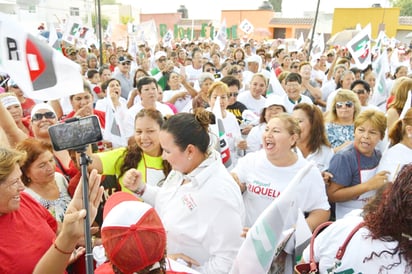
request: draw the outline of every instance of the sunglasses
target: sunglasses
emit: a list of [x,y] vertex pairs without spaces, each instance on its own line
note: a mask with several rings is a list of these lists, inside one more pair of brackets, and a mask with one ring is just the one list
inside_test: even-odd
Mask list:
[[14,88],[19,88],[19,86],[17,85],[12,85],[9,87]]
[[337,102],[336,104],[336,108],[339,109],[343,107],[343,106],[347,106],[345,107],[349,108],[353,107],[354,103],[351,101],[347,101],[345,102]]
[[32,120],[33,121],[39,121],[43,119],[44,116],[47,119],[52,119],[56,118],[56,116],[54,112],[46,112],[44,113],[37,113],[33,115]]
[[205,70],[207,71],[205,72],[212,72],[213,70],[213,72],[217,70],[214,68],[209,68]]
[[166,58],[161,58],[157,60],[159,61],[157,62],[166,62]]
[[237,97],[239,93],[235,92],[231,93],[228,93],[228,97]]
[[364,89],[360,89],[358,90],[354,90],[354,92],[360,95],[364,94],[368,94],[368,91]]
[[298,69],[298,66],[293,66],[290,68],[297,69]]
[[122,65],[131,65],[131,62],[123,62]]

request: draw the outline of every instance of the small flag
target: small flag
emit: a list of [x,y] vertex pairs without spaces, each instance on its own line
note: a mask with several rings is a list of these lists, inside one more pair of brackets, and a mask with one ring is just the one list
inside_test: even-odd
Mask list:
[[312,60],[316,61],[316,60],[320,58],[320,57],[323,53],[325,48],[324,35],[323,33],[317,33],[319,34],[315,35],[313,43],[313,47],[311,51]]
[[165,47],[172,48],[172,41],[174,37],[173,31],[170,28],[167,33],[163,36],[162,40],[163,42],[163,46]]
[[245,19],[240,23],[239,27],[244,33],[249,34],[253,32],[254,30],[254,26],[246,19]]
[[216,121],[215,125],[211,125],[212,132],[217,136],[219,137],[219,151],[221,155],[222,161],[225,166],[226,167],[230,167],[232,163],[229,146],[227,141],[226,139],[226,135],[224,127],[223,122],[222,112],[220,104],[220,96],[218,96],[215,103],[213,108],[212,109],[213,114],[215,115],[215,119]]
[[227,39],[226,24],[226,20],[224,19],[220,27],[218,32],[214,38],[213,42],[219,45],[219,46],[222,51],[225,47],[227,43]]
[[62,53],[55,50],[46,43],[26,32],[23,27],[6,14],[0,12],[0,35],[1,39],[0,46],[0,70],[6,71],[24,92],[27,97],[44,101],[56,99],[83,92],[83,81],[80,73],[80,69],[79,65],[63,56]]
[[371,63],[371,26],[369,23],[365,28],[360,31],[353,39],[348,42],[347,47],[355,61],[356,67],[363,70]]
[[[310,162],[296,174],[281,195],[277,198],[263,211],[247,234],[246,238],[240,248],[230,272],[232,274],[247,274],[251,273],[262,274],[266,274],[272,266],[272,261],[276,259],[284,248],[291,237],[291,227],[300,225],[307,226],[306,222],[299,222],[299,215],[303,213],[296,207],[299,196],[296,190],[297,186],[301,183],[302,179],[314,165]],[[299,244],[310,238],[311,233],[304,233],[307,235],[299,235],[297,243]],[[299,231],[310,231],[308,228],[304,229],[299,229]],[[274,273],[285,273],[283,271]]]

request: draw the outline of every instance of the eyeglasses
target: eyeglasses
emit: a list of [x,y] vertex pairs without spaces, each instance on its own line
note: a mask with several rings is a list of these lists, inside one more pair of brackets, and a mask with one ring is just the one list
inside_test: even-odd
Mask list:
[[217,70],[214,68],[208,68],[204,71],[209,72],[214,72]]
[[368,91],[364,89],[360,89],[358,90],[354,90],[354,92],[360,95],[364,94],[368,94]]
[[44,113],[37,113],[33,115],[32,120],[33,121],[39,121],[43,119],[44,116],[47,119],[52,119],[56,118],[56,116],[54,112],[46,112]]
[[235,70],[231,72],[231,74],[236,75],[236,74],[240,74],[244,71],[240,70]]
[[131,65],[131,62],[130,62],[126,61],[128,62],[123,62],[122,65]]
[[344,106],[346,106],[348,108],[352,108],[354,104],[352,101],[348,101],[344,102],[337,102],[336,104],[336,108],[339,109],[343,107]]
[[166,58],[161,58],[157,60],[160,62],[166,62]]
[[230,92],[232,93],[228,93],[228,97],[237,97],[239,93],[237,92],[232,92],[234,93]]

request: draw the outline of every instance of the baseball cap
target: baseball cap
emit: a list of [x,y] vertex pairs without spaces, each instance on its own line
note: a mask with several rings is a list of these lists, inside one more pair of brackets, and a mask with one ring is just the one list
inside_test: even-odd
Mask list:
[[162,51],[158,51],[154,54],[156,55],[154,57],[156,62],[158,60],[162,57],[167,57],[167,56],[166,52]]
[[261,57],[257,55],[251,55],[253,56],[248,56],[250,57],[246,58],[246,62],[249,63],[253,62],[258,63],[262,62],[261,61]]
[[70,55],[78,52],[77,51],[74,47],[67,47],[65,53],[66,51],[66,55]]
[[125,62],[131,62],[132,60],[127,57],[129,56],[120,56],[118,60],[119,63],[121,64]]
[[286,110],[283,98],[280,96],[273,94],[269,96],[268,96],[265,102],[265,108],[269,107],[273,105],[282,106],[283,108],[285,112]]
[[166,248],[166,233],[160,218],[154,209],[149,205],[138,200],[134,195],[124,192],[116,192],[108,198],[103,211],[103,222],[101,232],[102,242],[110,262],[118,268],[124,273],[130,273],[137,272],[160,261],[164,257]]

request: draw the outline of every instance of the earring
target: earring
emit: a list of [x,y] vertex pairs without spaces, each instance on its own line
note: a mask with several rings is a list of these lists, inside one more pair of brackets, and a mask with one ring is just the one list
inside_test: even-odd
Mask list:
[[190,156],[187,158],[190,162],[192,158]]
[[412,138],[412,134],[408,134],[407,136],[410,140]]

